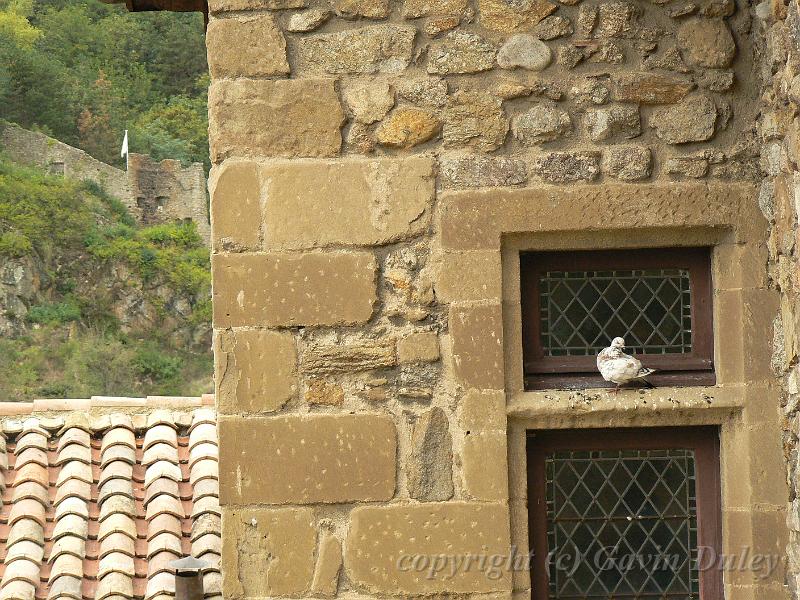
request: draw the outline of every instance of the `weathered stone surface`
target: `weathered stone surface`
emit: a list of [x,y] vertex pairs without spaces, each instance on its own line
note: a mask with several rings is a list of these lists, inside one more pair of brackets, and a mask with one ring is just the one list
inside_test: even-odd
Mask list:
[[371,317],[376,300],[376,264],[374,254],[367,252],[314,252],[300,255],[275,253],[261,254],[213,255],[212,260],[214,325],[219,328],[242,326],[333,325],[364,323]]
[[502,100],[483,93],[468,91],[458,91],[449,98],[448,106],[445,112],[443,134],[444,143],[446,147],[470,147],[487,152],[497,149],[503,144],[508,131],[509,124],[502,107]]
[[602,164],[603,172],[622,181],[638,181],[650,177],[652,158],[650,149],[646,147],[634,146],[613,146],[604,152]]
[[216,332],[215,341],[215,371],[217,408],[220,414],[231,414],[241,412],[271,412],[279,409],[294,395],[296,388],[296,367],[297,359],[294,339],[291,333],[263,330],[241,330],[237,331],[224,330]]
[[455,375],[465,388],[488,389],[502,389],[504,385],[503,374],[502,330],[502,317],[499,305],[491,305],[467,307],[453,305],[450,310],[449,321]]
[[574,29],[571,21],[566,17],[558,15],[551,15],[542,20],[532,31],[533,35],[539,39],[548,41],[573,34]]
[[285,504],[338,503],[358,501],[383,501],[391,499],[395,492],[396,430],[391,419],[382,415],[325,415],[320,414],[275,417],[219,418],[218,425],[220,444],[220,501],[223,505],[256,503],[265,504]]
[[397,352],[394,340],[359,340],[357,344],[340,343],[336,344],[312,344],[303,351],[301,364],[303,373],[315,375],[365,371],[392,367],[397,364]]
[[291,16],[287,22],[286,31],[299,33],[312,31],[318,28],[328,20],[331,14],[330,10],[323,8],[313,8],[308,10],[296,13]]
[[413,333],[400,339],[397,344],[397,352],[399,363],[432,362],[437,361],[440,357],[438,336],[436,332],[421,332]]
[[569,114],[565,111],[551,104],[538,104],[512,120],[512,132],[515,138],[519,140],[524,146],[534,146],[541,143],[553,141],[571,134],[572,126]]
[[467,9],[469,4],[467,0],[404,0],[402,8],[402,15],[406,18],[434,17],[443,16],[461,16]]
[[339,15],[345,17],[362,17],[374,19],[379,19],[387,17],[390,12],[390,4],[389,0],[332,0],[332,5],[335,12]]
[[590,139],[596,142],[614,139],[629,139],[641,135],[641,125],[638,105],[616,104],[605,107],[587,110],[585,117],[585,122]]
[[410,497],[427,502],[448,500],[453,496],[454,490],[452,478],[452,440],[449,430],[449,422],[442,408],[436,407],[420,416],[414,425],[411,437],[411,453],[407,465],[408,489]]
[[528,30],[536,25],[546,17],[556,10],[557,5],[546,0],[478,0],[478,8],[480,24],[488,29],[505,33]]
[[322,379],[314,379],[309,384],[305,394],[305,398],[308,403],[314,405],[341,406],[344,401],[344,391],[341,385],[328,382]]
[[212,243],[215,250],[232,250],[237,251],[258,249],[260,245],[260,184],[257,165],[251,162],[228,161],[212,170],[209,186],[211,194],[210,206],[212,230]]
[[485,391],[471,390],[466,393],[461,401],[461,412],[460,421],[466,433],[470,434],[485,431],[505,431],[507,426],[506,403],[505,394],[501,391]]
[[342,551],[341,544],[335,536],[330,534],[324,534],[319,545],[318,558],[311,588],[312,595],[318,597],[333,598],[336,594],[339,576],[342,566]]
[[415,78],[406,78],[398,79],[395,83],[395,87],[398,95],[402,98],[412,103],[430,107],[443,107],[447,102],[448,87],[446,80],[436,77],[419,77]]
[[621,37],[629,37],[634,27],[634,22],[639,14],[639,10],[637,6],[629,2],[623,1],[606,1],[598,5],[597,27],[594,31],[594,36],[598,38]]
[[517,34],[510,37],[503,45],[497,55],[497,61],[500,68],[509,69],[520,68],[532,71],[542,71],[549,65],[552,59],[552,52],[546,44],[532,35],[528,34]]
[[615,100],[622,102],[637,102],[645,104],[673,104],[684,98],[695,86],[690,80],[674,76],[669,76],[643,72],[634,72],[615,75],[612,80],[612,93]]
[[411,60],[416,32],[412,27],[396,25],[376,25],[332,33],[311,35],[298,40],[297,45],[299,70],[317,73],[341,74],[397,73],[404,70]]
[[369,81],[365,82],[355,82],[342,88],[342,97],[346,106],[357,122],[368,124],[373,123],[382,119],[394,105],[394,95],[387,81]]
[[524,183],[527,179],[527,169],[523,161],[506,157],[488,157],[480,155],[467,154],[458,156],[446,155],[440,159],[440,173],[444,187],[455,188],[498,187],[519,185]]
[[[469,498],[484,501],[503,501],[508,498],[507,438],[504,432],[473,432],[465,436],[463,449],[461,455],[463,466],[464,491]],[[492,465],[492,469],[487,469],[487,465]]]
[[341,127],[344,122],[344,115],[332,80],[322,79],[282,80],[241,80],[221,80],[212,84],[209,90],[209,132],[212,158],[216,163],[230,156],[320,157],[337,155],[341,146]]
[[301,596],[310,589],[314,572],[314,559],[317,537],[313,512],[311,508],[268,508],[242,509],[225,507],[223,511],[222,526],[222,548],[223,592],[228,598],[252,598],[278,596]]
[[703,155],[698,156],[672,157],[665,162],[665,172],[671,175],[696,179],[705,177],[708,173],[709,169],[709,160]]
[[552,152],[536,157],[531,166],[531,173],[537,175],[544,181],[555,183],[562,183],[580,181],[592,181],[600,174],[600,153],[595,151],[577,151],[575,152]]
[[490,578],[480,569],[460,569],[451,577],[427,577],[425,572],[398,568],[398,560],[411,554],[434,557],[442,555],[453,556],[508,555],[510,539],[508,510],[504,505],[453,502],[425,505],[364,506],[353,509],[346,545],[345,568],[353,584],[370,592],[390,595],[446,593],[474,593],[510,590],[510,571],[500,568],[497,580]]
[[375,133],[378,144],[396,148],[410,148],[430,140],[439,134],[442,125],[437,116],[431,111],[421,108],[409,106],[400,106],[391,113],[378,127]]
[[736,53],[736,46],[732,35],[725,21],[721,19],[712,19],[694,18],[682,24],[678,31],[677,36],[680,47],[690,64],[714,68],[722,68],[727,67],[731,64]]
[[209,0],[209,11],[213,14],[228,11],[242,11],[261,10],[265,9],[274,10],[294,9],[308,7],[308,0]]
[[496,49],[494,45],[479,35],[472,33],[460,31],[455,31],[449,33],[439,40],[435,40],[429,48],[427,70],[430,74],[456,74],[475,73],[488,70],[493,67],[496,54]]
[[569,92],[575,103],[580,107],[584,107],[596,105],[603,105],[608,101],[610,94],[606,80],[596,77],[589,76],[576,80]]
[[262,77],[288,74],[290,70],[286,55],[286,43],[283,35],[270,14],[263,14],[247,20],[231,19],[215,19],[209,22],[206,34],[206,41],[208,49],[208,64],[212,78],[235,77]]
[[378,245],[413,237],[425,230],[429,222],[434,193],[434,164],[431,157],[415,156],[401,159],[388,158],[370,159],[351,158],[337,161],[291,162],[272,163],[262,168],[263,193],[268,200],[264,207],[264,245],[270,248],[308,248],[337,244],[360,245]]
[[661,109],[653,113],[649,123],[656,131],[658,137],[668,143],[675,144],[703,141],[713,138],[717,111],[716,107],[712,99],[705,95],[694,95],[686,98],[677,105]]

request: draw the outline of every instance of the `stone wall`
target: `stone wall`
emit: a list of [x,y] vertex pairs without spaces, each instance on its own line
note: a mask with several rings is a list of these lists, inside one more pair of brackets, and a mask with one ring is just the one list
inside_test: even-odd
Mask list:
[[168,160],[157,162],[144,155],[130,154],[128,172],[99,161],[82,151],[38,132],[29,131],[9,123],[0,123],[0,149],[17,162],[38,166],[53,174],[77,179],[94,181],[123,202],[130,212],[140,223],[147,224],[189,220],[194,221],[201,236],[208,242],[210,235],[210,227],[207,212],[206,180],[202,164],[196,162],[188,167],[182,167],[180,161]]
[[758,129],[761,143],[761,164],[765,177],[760,188],[759,205],[772,226],[768,243],[770,280],[781,296],[779,329],[774,341],[774,368],[781,376],[781,386],[785,396],[782,406],[784,434],[784,450],[788,467],[788,480],[791,503],[788,514],[788,522],[790,541],[788,549],[789,567],[788,583],[795,598],[800,597],[800,472],[798,440],[800,436],[800,318],[800,265],[798,261],[798,212],[800,205],[800,123],[800,15],[797,2],[764,2],[757,7],[757,32],[764,50],[759,73],[764,83],[763,106]]
[[[212,252],[216,375],[219,418],[224,590],[226,598],[403,596],[462,594],[525,598],[531,593],[527,574],[504,571],[495,579],[473,569],[444,579],[397,567],[402,554],[509,554],[512,544],[527,552],[524,432],[531,428],[715,424],[724,432],[726,548],[763,535],[782,552],[786,497],[778,420],[778,399],[769,365],[777,304],[760,259],[767,231],[753,186],[761,178],[756,128],[759,94],[750,5],[726,0],[657,1],[577,0],[211,0],[209,28]],[[717,323],[732,323],[716,332],[720,388],[659,389],[625,401],[604,394],[532,393],[522,389],[518,257],[520,249],[627,247],[713,245]],[[731,595],[783,597],[782,574],[768,581],[727,580]]]

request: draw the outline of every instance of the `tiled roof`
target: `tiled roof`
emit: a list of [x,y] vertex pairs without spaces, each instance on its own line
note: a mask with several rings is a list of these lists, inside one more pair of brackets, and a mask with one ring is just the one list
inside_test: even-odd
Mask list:
[[205,597],[214,598],[221,595],[219,565],[221,542],[216,421],[212,397],[197,398],[176,398],[60,400],[24,404],[0,403],[0,488],[2,495],[0,523],[0,600],[51,600],[69,598],[76,600],[165,600],[174,594],[174,575],[168,563],[189,553],[211,564],[204,576]]

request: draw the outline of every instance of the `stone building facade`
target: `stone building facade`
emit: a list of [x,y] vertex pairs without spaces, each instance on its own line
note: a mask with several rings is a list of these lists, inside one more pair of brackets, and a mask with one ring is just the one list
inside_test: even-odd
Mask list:
[[52,174],[64,176],[79,180],[92,180],[124,203],[133,217],[142,224],[164,223],[189,220],[195,223],[200,234],[207,242],[210,238],[210,228],[207,206],[208,202],[206,180],[203,165],[197,162],[184,168],[178,160],[153,161],[149,156],[131,153],[127,171],[114,167],[94,158],[84,151],[38,132],[30,131],[9,123],[0,123],[0,149],[16,162],[38,166]]
[[[768,0],[757,6],[732,0],[438,0],[211,0],[209,25],[212,257],[223,545],[223,593],[228,599],[292,597],[382,598],[454,595],[494,599],[544,597],[537,569],[457,570],[448,577],[402,566],[407,556],[509,556],[532,549],[536,468],[530,463],[529,442],[543,431],[634,430],[711,427],[719,447],[716,530],[702,516],[701,529],[719,531],[719,550],[735,556],[743,547],[763,556],[785,556],[788,541],[800,533],[794,498],[797,426],[795,251],[795,62],[800,43],[796,4]],[[521,258],[529,253],[656,249],[664,255],[682,247],[709,249],[708,301],[715,325],[708,330],[712,380],[660,384],[650,390],[565,389],[559,385],[528,385]],[[795,553],[767,574],[749,569],[726,571],[708,598],[786,598],[794,588],[800,561]]]

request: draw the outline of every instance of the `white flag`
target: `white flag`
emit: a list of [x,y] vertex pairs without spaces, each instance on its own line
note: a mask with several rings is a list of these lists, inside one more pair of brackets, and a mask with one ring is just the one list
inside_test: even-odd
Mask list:
[[127,157],[129,153],[128,138],[128,130],[125,130],[125,132],[120,156],[123,157]]

